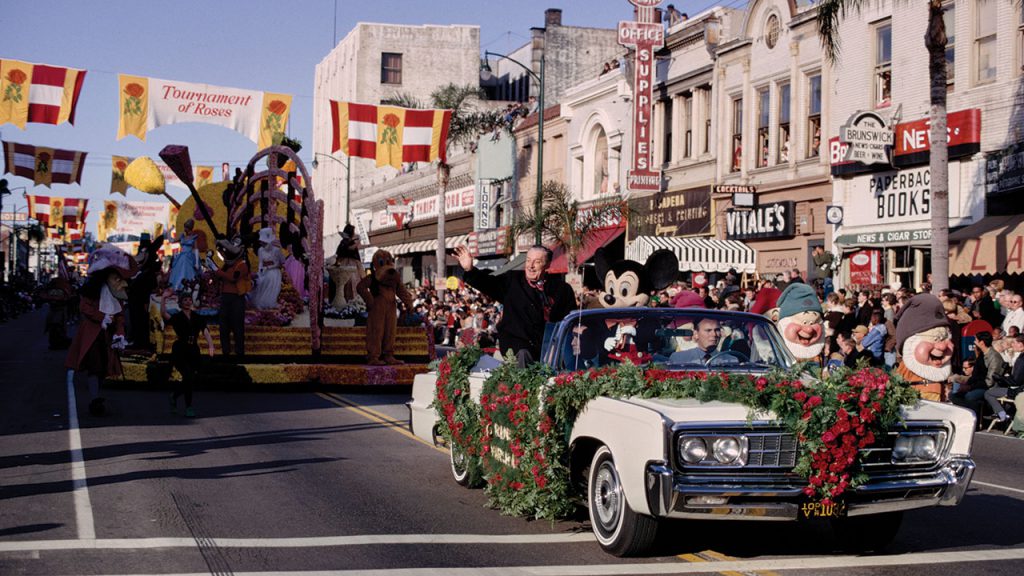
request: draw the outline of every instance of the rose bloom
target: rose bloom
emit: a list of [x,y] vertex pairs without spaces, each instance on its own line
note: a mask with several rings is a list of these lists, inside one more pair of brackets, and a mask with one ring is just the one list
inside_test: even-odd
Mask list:
[[125,92],[130,96],[134,98],[140,98],[144,93],[144,88],[140,84],[134,83],[129,83],[125,88]]
[[206,179],[210,178],[211,174],[211,170],[207,169],[205,169],[200,171],[200,178],[202,179]]
[[286,111],[287,107],[285,103],[279,100],[273,100],[268,106],[269,111],[274,114],[278,115],[282,115]]
[[127,166],[127,163],[123,161],[120,161],[116,162],[115,166],[117,170],[123,173]]
[[9,72],[7,76],[8,81],[14,84],[22,84],[28,78],[24,71],[18,69],[14,69]]
[[400,123],[400,119],[396,115],[392,114],[387,114],[384,118],[384,123],[388,126],[393,128],[397,127]]

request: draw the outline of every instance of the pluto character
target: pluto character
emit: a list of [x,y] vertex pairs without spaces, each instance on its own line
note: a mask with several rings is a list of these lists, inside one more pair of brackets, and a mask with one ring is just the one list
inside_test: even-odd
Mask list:
[[401,284],[399,271],[395,268],[395,259],[387,250],[378,250],[373,255],[371,265],[371,273],[362,279],[357,286],[357,292],[366,304],[368,313],[366,332],[367,336],[367,361],[369,365],[400,364],[404,363],[393,356],[398,319],[397,306],[400,301],[406,313],[412,310],[412,297],[408,290]]

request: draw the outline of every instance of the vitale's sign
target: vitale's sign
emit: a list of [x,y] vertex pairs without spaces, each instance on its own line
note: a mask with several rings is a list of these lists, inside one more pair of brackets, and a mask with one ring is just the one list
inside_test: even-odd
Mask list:
[[776,203],[763,204],[748,210],[740,210],[730,209],[726,211],[726,238],[732,240],[767,239],[771,238],[792,237],[795,233],[795,201],[785,201]]

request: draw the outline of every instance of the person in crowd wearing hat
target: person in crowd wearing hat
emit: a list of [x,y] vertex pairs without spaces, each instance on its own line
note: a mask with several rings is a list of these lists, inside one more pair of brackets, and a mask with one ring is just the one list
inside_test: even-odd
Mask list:
[[777,326],[784,339],[786,346],[797,359],[803,361],[819,361],[825,345],[825,332],[821,304],[813,288],[801,282],[789,284],[778,298],[777,308],[771,311],[770,316]]
[[522,366],[539,359],[546,323],[561,321],[576,306],[576,298],[572,289],[561,276],[550,275],[546,272],[552,261],[552,252],[544,246],[534,246],[528,250],[523,271],[513,270],[494,276],[490,271],[477,269],[473,264],[473,257],[466,246],[458,246],[455,252],[467,283],[489,297],[503,304],[504,313],[497,327],[499,346],[503,353],[509,351],[517,356],[518,363]]
[[171,411],[177,413],[177,399],[183,395],[185,403],[185,416],[196,417],[193,407],[193,392],[199,373],[201,360],[198,339],[200,335],[204,336],[210,358],[214,356],[214,343],[203,316],[194,312],[192,293],[183,291],[178,293],[179,310],[173,315],[168,312],[166,306],[166,297],[174,293],[173,288],[169,288],[161,295],[160,312],[163,320],[171,326],[176,336],[171,352],[171,364],[179,373],[181,377],[170,397]]
[[231,355],[232,335],[234,335],[234,353],[240,357],[244,356],[245,342],[244,328],[245,324],[245,297],[252,288],[251,274],[245,256],[245,248],[240,238],[236,237],[230,240],[223,239],[216,242],[224,260],[222,268],[216,272],[216,277],[221,283],[220,334],[222,354]]
[[952,371],[953,343],[948,321],[942,304],[934,294],[918,294],[909,300],[897,319],[896,330],[897,349],[900,353],[900,362],[895,372],[918,390],[925,400],[944,401],[948,395],[947,386]]
[[781,292],[772,280],[766,278],[761,282],[761,286],[755,295],[754,302],[750,308],[750,312],[764,315],[777,306],[777,302]]
[[98,394],[104,378],[121,375],[122,369],[117,352],[124,349],[126,345],[124,323],[125,309],[123,303],[128,299],[127,282],[139,267],[129,254],[109,244],[98,249],[93,254],[86,281],[80,290],[80,307],[81,321],[66,355],[67,383],[71,388],[76,371],[87,373],[90,396],[89,412],[97,416],[105,414],[104,398]]
[[145,350],[153,350],[153,344],[150,337],[150,297],[156,291],[161,267],[158,253],[164,241],[162,234],[153,241],[148,233],[143,233],[140,237],[139,247],[135,259],[138,266],[138,271],[129,283],[127,291],[128,299],[128,321],[131,345],[135,348]]
[[259,237],[260,247],[257,253],[259,261],[255,286],[249,297],[249,302],[253,308],[262,309],[276,308],[282,284],[282,269],[284,262],[284,258],[281,247],[271,227],[265,227],[259,230]]

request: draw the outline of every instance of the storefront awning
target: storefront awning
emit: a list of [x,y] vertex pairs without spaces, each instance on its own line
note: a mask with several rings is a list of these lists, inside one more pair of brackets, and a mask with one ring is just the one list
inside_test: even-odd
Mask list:
[[[393,245],[382,247],[392,253],[393,256],[424,253],[430,254],[436,251],[437,244],[437,240],[435,239]],[[467,241],[469,235],[457,235],[445,238],[446,249],[450,250],[460,245],[464,245]]]
[[[581,265],[591,259],[598,249],[607,245],[617,238],[625,231],[625,226],[621,227],[611,227],[595,230],[587,240],[577,256],[577,265]],[[554,250],[552,263],[547,272],[557,274],[563,274],[567,273],[567,254],[563,248],[559,247]]]
[[1014,274],[1024,272],[1024,214],[1013,216],[992,216],[984,218],[974,224],[950,234],[949,239],[951,244],[958,243],[950,248],[950,275]]
[[650,254],[659,249],[668,249],[675,252],[680,262],[680,271],[709,272],[727,272],[731,269],[741,272],[752,273],[756,271],[756,252],[742,242],[734,240],[721,240],[709,238],[693,238],[640,236],[626,248],[626,258],[642,263],[646,261]]

